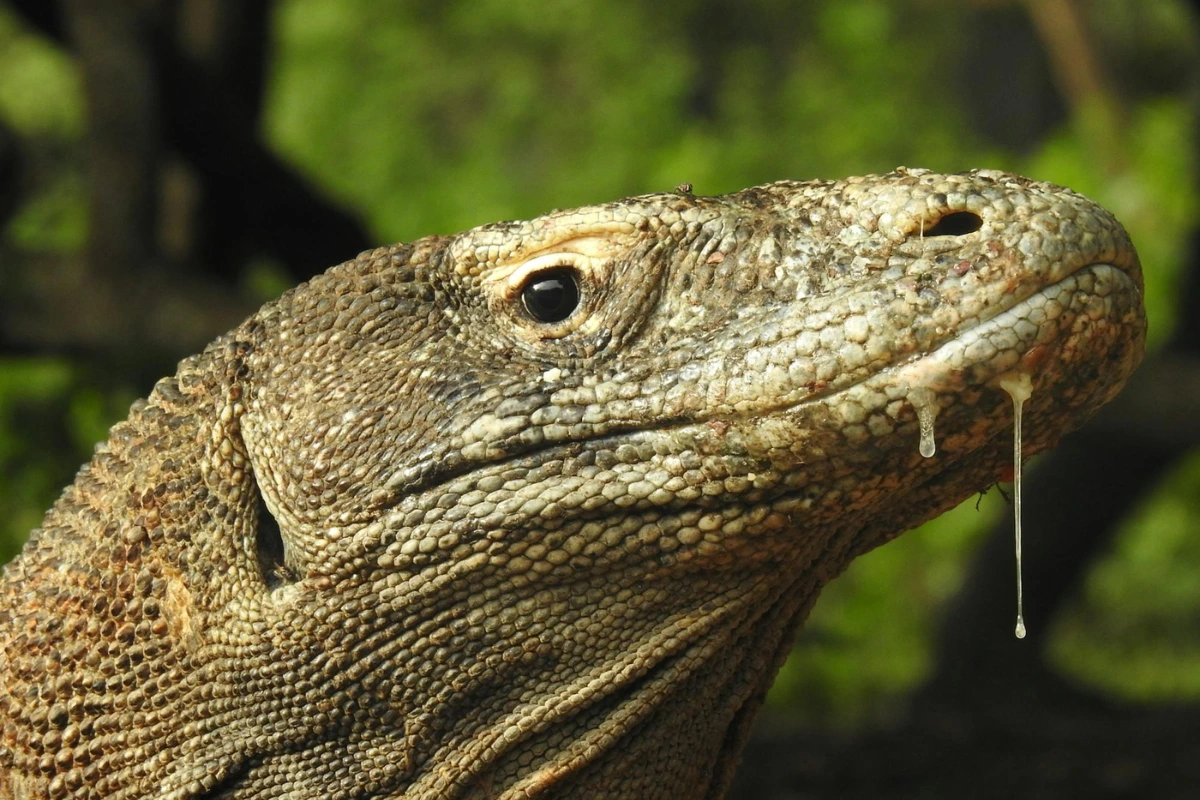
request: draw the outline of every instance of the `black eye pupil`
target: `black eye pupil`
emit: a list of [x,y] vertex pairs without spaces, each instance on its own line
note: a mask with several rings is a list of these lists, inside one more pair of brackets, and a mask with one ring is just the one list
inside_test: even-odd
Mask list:
[[529,277],[522,288],[521,296],[524,306],[531,317],[540,322],[547,323],[560,322],[570,316],[579,304],[580,296],[577,276],[573,269],[562,267],[539,272]]

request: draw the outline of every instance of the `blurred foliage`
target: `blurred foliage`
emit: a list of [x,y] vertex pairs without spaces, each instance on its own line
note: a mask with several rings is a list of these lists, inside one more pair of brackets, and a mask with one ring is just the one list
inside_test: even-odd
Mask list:
[[52,481],[43,459],[32,448],[43,444],[29,440],[23,420],[28,414],[32,405],[53,405],[56,400],[64,395],[70,373],[67,365],[47,359],[25,360],[6,358],[0,361],[0,485],[0,520],[4,526],[0,533],[0,558],[7,560],[15,553],[28,530],[39,523],[46,503],[62,487]]
[[801,634],[796,648],[772,690],[770,701],[808,719],[845,724],[865,715],[875,717],[888,714],[925,677],[932,666],[932,645],[937,623],[937,609],[960,589],[971,547],[1001,515],[1004,501],[998,491],[968,500],[951,511],[853,562],[847,572],[825,588]]
[[703,193],[719,193],[786,176],[828,176],[887,170],[906,160],[952,170],[978,166],[981,149],[957,117],[951,96],[927,88],[945,53],[926,45],[946,21],[927,17],[919,26],[895,4],[878,0],[842,0],[799,4],[784,0],[739,5],[737,24],[711,12],[724,6],[688,0],[651,5],[630,0],[526,3],[427,0],[395,6],[360,0],[292,0],[282,6],[277,29],[279,46],[266,131],[276,146],[363,213],[382,239],[403,239],[630,194],[665,190],[687,181]]
[[86,235],[86,205],[81,171],[82,155],[79,151],[85,123],[79,76],[71,57],[38,35],[23,29],[4,7],[0,5],[0,117],[19,134],[28,145],[27,166],[35,189],[3,232],[5,241],[23,250],[39,252],[75,252],[82,248]]
[[[74,369],[65,360],[46,358],[26,358],[0,357],[0,563],[15,554],[28,531],[39,524],[45,509],[60,492],[63,484],[87,457],[95,443],[106,438],[108,427],[125,415],[134,397],[127,388],[105,392],[97,389],[95,377]],[[62,431],[61,438],[45,437],[46,431]],[[65,427],[56,423],[65,419]]]
[[6,8],[0,7],[0,89],[0,113],[9,124],[21,131],[56,138],[76,138],[82,135],[85,123],[79,84],[79,76],[69,55],[36,34],[25,30]]
[[[1011,169],[1074,187],[1110,207],[1127,223],[1144,259],[1153,342],[1169,333],[1186,232],[1198,214],[1191,123],[1182,92],[1136,87],[1112,130],[1088,116],[1102,112],[1084,106],[1043,141],[1022,152],[1007,152],[970,126],[954,66],[964,63],[969,5],[925,0],[764,0],[742,4],[709,0],[673,0],[651,4],[623,0],[417,0],[394,4],[355,0],[286,0],[278,5],[264,132],[272,146],[368,221],[379,241],[399,240],[692,182],[698,192],[714,194],[782,177],[830,177],[887,170],[901,163],[949,171],[978,167]],[[926,674],[938,606],[961,584],[966,557],[1003,502],[988,496],[977,513],[972,502],[858,561],[824,593],[778,686],[774,698],[816,718],[847,719],[902,695]],[[1072,674],[1120,694],[1139,697],[1200,696],[1200,637],[1195,617],[1200,604],[1199,460],[1180,472],[1135,519],[1058,630],[1054,658]],[[123,387],[99,397],[86,377],[62,361],[0,360],[0,553],[11,553],[104,427],[122,414],[131,394]],[[0,8],[0,117],[36,146],[46,167],[20,214],[3,233],[5,245],[32,252],[76,252],[86,236],[79,142],[85,119],[71,59],[16,25]],[[1106,61],[1154,71],[1194,43],[1195,32],[1177,0],[1095,0]],[[277,275],[257,266],[244,279],[262,293],[279,291]],[[69,417],[65,442],[46,442],[44,418]]]
[[1054,659],[1071,673],[1096,686],[1141,700],[1164,700],[1181,696],[1200,697],[1200,453],[1194,453],[1123,527],[1111,554],[1092,569],[1083,594],[1061,621],[1052,642]]
[[[1191,163],[1195,149],[1191,114],[1184,97],[1155,97],[1135,108],[1127,125],[1122,150],[1130,162],[1114,175],[1097,164],[1096,154],[1086,146],[1079,130],[1088,126],[1086,118],[1048,138],[1039,151],[1020,165],[1023,172],[1069,186],[1106,206],[1128,227],[1143,265],[1150,327],[1148,335],[1151,348],[1163,342],[1173,327],[1178,311],[1173,303],[1190,230],[1200,210],[1195,179],[1197,165]],[[1083,109],[1083,116],[1095,109]]]

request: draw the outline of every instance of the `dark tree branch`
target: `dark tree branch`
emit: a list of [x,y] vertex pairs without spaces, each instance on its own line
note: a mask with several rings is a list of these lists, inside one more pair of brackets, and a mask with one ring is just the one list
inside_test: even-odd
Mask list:
[[[175,150],[198,171],[203,208],[196,259],[205,270],[226,280],[235,277],[246,260],[262,253],[274,257],[299,281],[372,246],[370,236],[356,216],[330,201],[259,141],[258,122],[268,49],[271,3],[267,0],[187,0],[170,6],[187,31],[177,40],[169,29],[148,55],[158,90],[163,150]],[[73,6],[42,0],[8,0],[31,26],[60,43],[67,44],[64,9],[74,14]],[[206,39],[187,23],[207,19],[210,35]]]
[[245,263],[265,255],[275,259],[300,281],[371,246],[368,234],[354,216],[330,202],[260,143],[258,129],[269,46],[270,0],[154,0],[140,3],[96,4],[88,0],[9,0],[11,6],[39,31],[76,52],[83,75],[89,114],[87,146],[90,235],[86,260],[20,255],[47,263],[19,270],[24,280],[1,297],[0,340],[8,347],[112,353],[130,347],[166,369],[180,354],[195,350],[252,310],[234,289]]
[[17,208],[19,195],[19,181],[21,160],[20,145],[17,135],[0,120],[0,230],[2,230],[11,218]]
[[8,5],[21,16],[25,19],[28,24],[48,37],[60,43],[65,43],[67,36],[67,26],[62,3],[57,0],[8,0]]
[[[80,64],[87,107],[86,158],[88,166],[88,202],[90,227],[87,260],[89,270],[97,279],[120,283],[131,267],[144,270],[156,257],[157,188],[159,183],[159,86],[154,65],[154,43],[161,38],[161,21],[151,5],[136,3],[99,4],[86,0],[68,0],[66,5],[71,42]],[[127,324],[136,325],[136,319],[127,319]]]

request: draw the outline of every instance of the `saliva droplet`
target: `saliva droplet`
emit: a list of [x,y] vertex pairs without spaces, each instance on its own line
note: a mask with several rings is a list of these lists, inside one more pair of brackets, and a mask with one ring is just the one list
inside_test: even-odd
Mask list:
[[1023,617],[1022,535],[1022,410],[1024,402],[1032,395],[1032,381],[1027,373],[1015,373],[1002,377],[999,381],[999,386],[1012,397],[1014,414],[1014,501],[1017,604],[1017,617],[1015,631],[1016,638],[1023,639],[1027,635]]
[[920,432],[919,451],[924,458],[931,458],[936,452],[936,446],[934,430],[934,422],[940,408],[937,401],[937,394],[932,390],[925,387],[917,387],[909,390],[907,397],[917,414]]

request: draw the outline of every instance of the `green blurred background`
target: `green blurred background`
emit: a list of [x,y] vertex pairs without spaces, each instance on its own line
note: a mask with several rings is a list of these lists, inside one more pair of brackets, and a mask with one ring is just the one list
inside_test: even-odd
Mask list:
[[[1145,264],[1152,349],[1162,348],[1190,309],[1180,306],[1197,222],[1197,11],[1185,0],[960,0],[783,0],[537,1],[193,0],[152,3],[99,20],[41,0],[0,4],[0,560],[11,556],[96,442],[157,377],[258,304],[358,248],[692,183],[698,193],[717,194],[780,178],[837,177],[915,165],[950,172],[978,167],[1007,169],[1070,186],[1111,208],[1129,229]],[[774,719],[843,732],[897,717],[935,668],[940,615],[971,575],[970,558],[1006,505],[994,492],[861,559],[824,593],[770,699]],[[1052,673],[1109,701],[1178,704],[1200,696],[1200,459],[1186,456],[1122,521],[1044,637]],[[133,71],[104,61],[105,48],[129,47]],[[124,175],[140,199],[127,203],[113,175]],[[1028,524],[1027,538],[1057,533]],[[1026,493],[1039,491],[1036,463]]]

